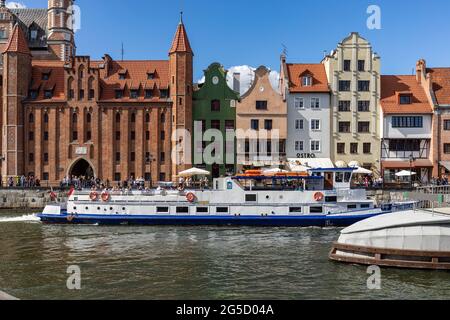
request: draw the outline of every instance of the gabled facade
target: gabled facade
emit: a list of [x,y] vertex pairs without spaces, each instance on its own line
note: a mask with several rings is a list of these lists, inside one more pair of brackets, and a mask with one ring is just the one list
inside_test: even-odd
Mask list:
[[351,35],[344,39],[331,54],[325,57],[323,61],[331,89],[331,101],[332,117],[331,128],[332,132],[331,139],[332,143],[331,152],[332,158],[337,166],[345,166],[355,162],[360,166],[372,170],[376,175],[380,175],[380,152],[381,148],[380,119],[380,59],[374,52],[370,43],[357,33],[351,33]]
[[298,64],[286,63],[285,57],[282,55],[281,64],[281,89],[287,103],[287,137],[286,150],[288,159],[299,159],[324,158],[331,159],[331,154],[330,138],[331,132],[331,124],[330,91],[324,65],[322,64]]
[[[197,136],[194,129],[193,160],[194,166],[203,168],[211,172],[213,178],[234,174],[236,171],[236,155],[235,138],[227,142],[227,131],[234,138],[236,126],[236,105],[239,98],[239,93],[232,90],[227,84],[227,71],[218,63],[213,63],[204,71],[205,81],[194,93],[193,106],[193,117],[194,127],[201,127],[201,133],[211,129],[219,131],[223,139],[222,143],[212,142],[203,142],[203,138]],[[205,150],[212,150],[209,153],[215,161],[204,159],[203,154]]]
[[238,130],[237,135],[237,146],[238,144],[237,156],[238,170],[255,167],[274,166],[279,166],[286,163],[287,118],[287,107],[286,102],[281,94],[272,87],[269,77],[271,71],[262,65],[255,72],[255,79],[250,89],[242,96],[240,101],[237,105],[236,116],[236,122]]
[[[178,172],[188,167],[190,161],[183,161],[185,153],[189,148],[190,139],[183,139],[184,133],[192,130],[192,72],[193,54],[184,25],[180,21],[171,47],[168,60],[116,61],[106,54],[101,61],[92,61],[89,56],[73,56],[71,49],[69,61],[62,57],[49,59],[35,58],[29,47],[29,42],[20,24],[16,24],[3,53],[4,73],[2,83],[3,94],[1,128],[3,137],[1,146],[4,159],[1,163],[2,180],[23,175],[31,175],[41,180],[43,185],[57,185],[66,176],[98,177],[113,184],[132,178],[144,178],[147,182],[174,181]],[[66,40],[54,40],[47,46],[54,49],[56,45],[67,46]],[[67,33],[65,28],[55,27],[52,34]],[[172,148],[175,144],[181,147],[172,159]],[[53,1],[49,1],[49,11],[54,12],[56,7],[50,7]],[[72,1],[59,1],[57,5],[65,5]]]

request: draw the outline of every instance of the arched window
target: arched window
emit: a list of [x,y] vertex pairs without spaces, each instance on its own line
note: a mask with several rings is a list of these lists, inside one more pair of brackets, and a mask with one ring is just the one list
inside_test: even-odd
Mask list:
[[136,114],[133,112],[131,115],[131,122],[134,123],[136,122]]
[[34,123],[34,115],[35,114],[31,113],[29,115],[29,123]]
[[68,96],[69,100],[75,99],[74,98],[74,93],[73,82],[74,80],[71,76],[68,80],[67,88],[68,90]]
[[72,118],[72,123],[75,124],[77,123],[78,119],[78,117],[76,113],[73,113]]
[[84,75],[84,67],[82,64],[79,68],[79,72],[78,73],[79,79],[83,79]]
[[119,113],[117,113],[116,116],[116,121],[118,124],[121,120],[121,117]]
[[92,119],[91,113],[87,113],[86,117],[86,121],[87,123],[91,123]]
[[48,113],[45,113],[44,116],[44,123],[48,123],[49,122],[49,118]]
[[149,123],[150,121],[150,114],[148,113],[146,113],[145,119],[146,123]]
[[94,77],[90,77],[88,83],[89,100],[95,99],[94,98],[95,94],[94,85],[94,79],[95,81]]
[[165,118],[166,120],[165,115],[165,113],[162,113],[160,117],[160,121],[161,123],[165,123]]

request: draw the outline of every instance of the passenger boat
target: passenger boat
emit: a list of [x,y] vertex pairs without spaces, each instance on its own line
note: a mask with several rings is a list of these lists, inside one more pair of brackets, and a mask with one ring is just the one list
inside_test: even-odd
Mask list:
[[296,173],[279,173],[267,175],[260,171],[253,171],[233,177],[218,178],[214,180],[212,190],[152,190],[143,192],[131,191],[127,192],[87,191],[73,192],[65,204],[57,203],[47,206],[42,214],[38,215],[43,223],[98,224],[105,225],[211,225],[226,226],[230,225],[243,226],[291,226],[344,227],[367,218],[399,210],[405,210],[412,207],[412,203],[388,204],[377,207],[373,200],[368,199],[365,189],[351,189],[350,185],[353,169],[315,169],[306,174]]
[[333,246],[330,255],[330,259],[335,261],[356,264],[419,269],[433,269],[450,270],[450,208],[440,208],[433,210],[411,210],[400,213],[393,213],[371,218],[357,223],[343,230],[339,239]]

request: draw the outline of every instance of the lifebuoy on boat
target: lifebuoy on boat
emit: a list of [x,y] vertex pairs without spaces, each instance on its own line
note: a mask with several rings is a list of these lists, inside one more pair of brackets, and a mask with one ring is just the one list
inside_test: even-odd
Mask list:
[[314,194],[314,199],[317,201],[322,201],[324,198],[324,194],[320,192],[318,192]]
[[103,192],[101,196],[102,201],[105,202],[109,201],[110,199],[110,194],[107,192]]
[[92,191],[89,196],[89,197],[91,201],[95,201],[98,200],[98,193],[94,191]]
[[74,220],[75,216],[71,214],[72,215],[68,215],[66,219],[67,219],[68,222],[72,222]]
[[186,196],[187,201],[191,203],[193,203],[194,202],[196,198],[194,194],[192,193],[188,193]]

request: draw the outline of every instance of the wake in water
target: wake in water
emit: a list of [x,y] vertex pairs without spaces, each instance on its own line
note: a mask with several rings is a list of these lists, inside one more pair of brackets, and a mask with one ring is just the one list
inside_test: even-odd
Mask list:
[[32,214],[30,215],[23,215],[19,217],[0,217],[0,223],[9,222],[39,222],[40,220],[36,215]]

